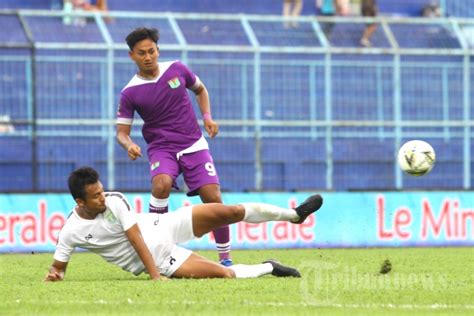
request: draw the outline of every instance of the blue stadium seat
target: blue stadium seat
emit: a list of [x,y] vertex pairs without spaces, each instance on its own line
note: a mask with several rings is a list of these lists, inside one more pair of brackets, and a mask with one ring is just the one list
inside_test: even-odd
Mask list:
[[388,139],[366,138],[341,138],[333,140],[333,157],[334,161],[333,170],[334,189],[339,190],[350,190],[373,189],[377,188],[382,189],[389,189],[395,187],[394,172],[394,165],[396,156],[393,141]]
[[0,161],[0,191],[5,192],[31,192],[34,188],[32,178],[33,180],[33,173],[32,164],[26,162],[8,161],[6,162]]
[[275,161],[289,163],[305,161],[324,162],[326,158],[325,150],[326,150],[324,139],[309,140],[306,138],[265,138],[262,142],[262,160],[271,162]]
[[0,8],[15,9],[50,9],[50,1],[26,0],[2,0],[0,3]]
[[222,191],[245,191],[255,189],[255,167],[254,163],[255,159],[255,144],[252,139],[232,138],[217,137],[217,138],[208,141],[210,146],[211,154],[213,155],[215,166],[218,172],[221,184]]
[[236,192],[249,191],[253,190],[255,187],[255,169],[254,162],[237,162],[215,161],[216,166],[221,184],[221,191],[232,191]]
[[115,165],[115,186],[121,190],[134,191],[143,191],[148,192],[151,188],[151,182],[149,174],[149,167],[148,163],[147,158],[143,158],[139,161],[130,161],[127,157],[118,159]]
[[[107,147],[105,141],[99,138],[88,137],[84,138],[76,137],[39,137],[37,144],[38,151],[37,156],[39,164],[38,171],[39,181],[38,190],[47,191],[53,190],[62,191],[67,191],[67,175],[76,168],[83,166],[91,166],[95,168],[99,166],[107,159],[106,151]],[[107,179],[107,174],[103,173],[103,178]]]
[[346,161],[335,161],[333,168],[334,172],[333,177],[334,184],[333,185],[335,190],[376,190],[393,189],[395,185],[394,172],[394,160],[377,163],[373,161],[359,162],[352,162],[348,160]]
[[426,4],[430,2],[429,0],[399,0],[395,1],[391,0],[378,0],[377,2],[379,10],[383,14],[390,14],[410,16],[421,16],[422,9]]
[[68,190],[67,179],[69,174],[75,169],[80,166],[73,162],[46,161],[38,164],[38,177],[39,181],[38,188],[39,191],[50,191],[67,192]]
[[0,139],[0,160],[0,191],[7,192],[16,192],[29,191],[33,189],[32,174],[32,146],[31,139],[27,137],[2,137]]
[[233,138],[227,137],[225,138],[219,136],[215,138],[208,141],[211,152],[215,161],[236,162],[253,162],[255,159],[255,144],[253,139]]
[[463,187],[463,165],[462,161],[437,161],[432,171],[428,174],[421,177],[414,177],[407,175],[403,175],[403,185],[405,189],[427,189],[427,190],[435,188],[438,190],[449,190],[458,189]]
[[0,151],[0,162],[31,162],[32,156],[32,143],[30,137],[10,136],[2,136],[0,139],[0,148],[3,148]]
[[333,140],[333,157],[334,161],[338,161],[346,163],[349,162],[370,162],[375,164],[380,163],[392,162],[396,155],[393,140],[387,139],[367,138],[338,138]]
[[40,42],[55,42],[68,43],[73,42],[96,43],[103,43],[104,41],[98,27],[94,22],[86,23],[82,26],[73,26],[64,24],[61,18],[53,17],[41,17],[33,16],[26,18],[30,30],[35,41]]
[[[211,0],[203,0],[190,4],[189,0],[150,0],[142,2],[138,2],[133,0],[108,0],[109,10],[157,12],[164,12],[168,11],[177,12],[226,13],[270,14],[279,15],[282,9],[281,1],[271,0],[247,0],[233,1]],[[378,0],[377,3],[381,14],[388,14],[410,16],[420,16],[422,12],[422,8],[431,1],[425,0]],[[59,9],[63,0],[50,0],[46,1],[30,0],[4,0],[0,2],[0,8],[19,9]],[[473,17],[474,13],[472,9],[473,4],[472,0],[463,0],[462,5],[459,0],[445,0],[444,2],[447,16],[454,16]],[[303,15],[316,15],[316,9],[313,1],[303,1]]]
[[[107,51],[51,50],[38,48],[35,67],[36,87],[35,113],[39,119],[105,119],[108,111],[103,82],[106,72]],[[327,114],[324,69],[324,54],[279,54],[261,53],[262,84],[260,93],[261,117],[266,120],[304,120],[325,118]],[[394,120],[394,84],[393,55],[368,55],[334,54],[331,58],[332,120]],[[403,56],[401,60],[401,119],[406,120],[462,120],[464,116],[462,56]],[[324,135],[326,127],[314,127],[312,138],[308,138],[309,127],[267,126],[262,128],[263,139],[261,145],[263,187],[267,190],[303,190],[326,187],[327,157]],[[395,185],[394,173],[396,152],[393,127],[352,128],[343,126],[332,128],[333,187],[337,190],[390,189]],[[163,59],[170,60],[184,58],[206,84],[213,102],[213,115],[219,120],[234,119],[251,120],[255,118],[254,54],[250,53],[222,53],[165,51]],[[105,132],[99,127],[83,127],[61,126],[61,130],[78,136],[39,137],[37,145],[39,190],[64,190],[66,174],[75,167],[87,164],[100,169],[105,180],[107,171],[106,141],[97,137],[80,136],[83,131]],[[255,159],[254,126],[226,126],[223,132],[249,136],[237,137],[222,136],[209,141],[223,190],[234,191],[255,189]],[[462,129],[441,127],[403,127],[403,136],[436,134],[438,138],[428,139],[437,152],[438,157],[435,169],[429,176],[418,179],[404,175],[403,181],[407,188],[458,188],[462,186],[463,164],[463,141],[458,138]],[[110,10],[143,10],[186,12],[193,10],[199,12],[281,14],[281,3],[273,0],[249,0],[237,1],[205,0],[190,6],[188,0],[156,0],[140,3],[130,0],[109,0]],[[11,149],[0,154],[0,189],[31,190],[31,143],[27,137],[14,138],[0,138],[1,148],[15,144]],[[25,61],[14,60],[0,64],[5,70],[1,79],[0,115],[23,120],[30,117],[26,73],[31,70]],[[250,45],[239,21],[176,20],[190,44],[235,45]],[[35,39],[42,42],[73,42],[102,43],[103,39],[94,23],[81,28],[64,27],[60,19],[26,17]],[[460,48],[459,44],[448,29],[432,25],[390,24],[402,48]],[[286,31],[279,22],[250,22],[261,45],[321,47],[309,24],[301,24],[297,30]],[[116,149],[116,187],[125,190],[148,191],[150,186],[147,158],[130,163],[122,149]],[[339,47],[356,46],[364,24],[340,23],[334,29],[330,44]],[[116,51],[114,74],[115,104],[120,91],[135,71],[135,66],[127,59],[125,51]],[[15,15],[0,16],[0,26],[14,31],[0,33],[0,43],[28,43]],[[425,1],[398,1],[380,0],[379,5],[382,12],[397,12],[407,15],[417,15]],[[125,36],[138,23],[136,19],[117,19],[109,29],[115,43],[122,43]],[[138,22],[159,27],[163,31],[162,44],[178,44],[168,20],[164,17],[159,19],[145,19]],[[29,8],[42,8],[37,1],[27,0],[15,1],[7,0],[0,4]],[[372,39],[376,47],[389,47],[381,27]],[[1,50],[0,55],[31,57],[24,48],[19,55],[16,50]],[[37,126],[42,135],[54,135],[54,127]],[[307,7],[315,4],[305,2],[305,14],[314,14]],[[356,133],[366,133],[369,137],[352,137]],[[305,133],[306,137],[297,138],[299,132]],[[17,179],[7,179],[18,173]],[[285,83],[274,78],[285,78]],[[94,57],[91,63],[86,57]]]
[[[165,11],[182,12],[221,13],[237,13],[260,14],[281,14],[282,7],[281,2],[273,0],[261,0],[257,1],[251,0],[229,1],[215,0],[203,0],[191,3],[187,0],[151,0],[141,3],[131,0],[108,0],[110,10],[155,11],[167,12]],[[305,12],[311,13],[314,12],[314,4],[305,5]]]
[[288,191],[299,190],[305,190],[313,188],[325,188],[326,166],[325,161],[326,157],[324,140],[320,139],[309,141],[308,139],[288,138],[267,138],[262,141],[263,181],[263,186],[271,190],[284,190]]

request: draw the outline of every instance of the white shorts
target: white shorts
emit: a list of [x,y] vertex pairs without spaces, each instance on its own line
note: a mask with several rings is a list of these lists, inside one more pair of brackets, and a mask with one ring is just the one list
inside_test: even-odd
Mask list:
[[145,214],[141,214],[139,221],[139,226],[145,241],[152,255],[159,272],[169,278],[189,257],[192,253],[192,251],[176,245],[196,238],[193,233],[192,222],[192,206],[187,206],[170,213],[162,214],[157,214],[151,213]]

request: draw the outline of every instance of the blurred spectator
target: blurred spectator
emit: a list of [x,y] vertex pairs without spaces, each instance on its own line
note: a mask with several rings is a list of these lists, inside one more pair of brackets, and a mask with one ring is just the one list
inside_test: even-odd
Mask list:
[[[428,3],[423,7],[422,12],[421,12],[423,17],[430,18],[436,18],[441,16],[441,10],[439,6],[438,2],[433,0]],[[443,28],[439,26],[432,26],[427,29],[427,33],[434,34],[439,33]]]
[[422,12],[422,16],[425,17],[440,17],[441,15],[441,10],[438,2],[436,1],[431,1],[423,7]]
[[63,0],[51,0],[50,2],[50,6],[51,10],[61,10],[63,6]]
[[341,16],[345,16],[350,15],[351,10],[350,9],[350,0],[335,0],[337,14]]
[[7,133],[13,133],[15,130],[14,126],[11,124],[11,120],[9,115],[0,115],[0,134]]
[[284,21],[284,27],[287,28],[297,28],[299,23],[295,20],[291,21],[288,21],[288,19],[296,18],[300,16],[302,10],[303,0],[284,0],[283,3],[283,16],[286,21]]
[[[345,16],[350,14],[349,0],[316,0],[316,8],[320,15],[325,16],[335,16],[336,14],[341,16]],[[326,22],[322,24],[322,29],[328,39],[332,32],[333,28],[335,24],[334,22]]]
[[[326,16],[328,17],[335,16],[336,12],[336,9],[335,0],[316,0],[316,6],[318,13],[322,16]],[[334,22],[323,22],[322,24],[321,22],[322,30],[327,38],[329,39],[331,35],[334,26]]]
[[[107,12],[108,10],[107,4],[107,0],[96,0],[95,3],[92,3],[91,0],[64,0],[63,9],[65,12],[69,13],[73,11],[102,11]],[[86,18],[82,17],[77,17],[73,19],[69,16],[65,16],[63,20],[64,24],[73,24],[79,26],[84,26],[86,23]]]
[[[361,0],[361,11],[363,16],[366,17],[375,17],[377,14],[377,7],[376,0]],[[373,34],[376,30],[377,26],[375,23],[370,23],[366,25],[366,26],[360,41],[360,44],[365,47],[371,47],[372,45],[370,41],[371,38]]]
[[107,4],[107,0],[96,0],[93,4],[91,0],[63,0],[66,2],[72,2],[74,11],[75,10],[94,11],[107,11],[108,9]]

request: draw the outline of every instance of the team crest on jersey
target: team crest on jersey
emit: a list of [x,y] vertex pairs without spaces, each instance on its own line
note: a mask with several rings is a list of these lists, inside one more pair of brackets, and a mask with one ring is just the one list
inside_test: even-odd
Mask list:
[[113,213],[108,209],[104,212],[104,219],[108,221],[108,222],[112,224],[117,222],[117,219]]
[[160,162],[158,161],[156,162],[154,162],[153,165],[152,163],[150,168],[151,170],[152,171],[158,168],[160,164]]
[[180,86],[180,82],[178,77],[176,77],[168,81],[169,86],[173,89],[175,89],[179,87]]

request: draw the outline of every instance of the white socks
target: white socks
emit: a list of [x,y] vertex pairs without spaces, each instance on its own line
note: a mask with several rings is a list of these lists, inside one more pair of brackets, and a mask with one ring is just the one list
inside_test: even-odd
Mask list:
[[169,198],[161,199],[156,198],[152,195],[150,195],[150,198],[149,203],[154,207],[159,208],[163,208],[168,206],[168,202]]
[[236,278],[256,278],[266,274],[270,274],[273,270],[273,266],[269,263],[261,263],[263,264],[250,265],[236,264],[229,267],[228,268],[233,270],[235,274]]
[[245,214],[243,220],[244,222],[253,223],[259,223],[271,221],[298,221],[299,217],[294,209],[287,209],[272,205],[263,203],[242,203],[245,209]]

